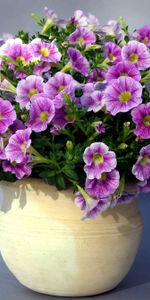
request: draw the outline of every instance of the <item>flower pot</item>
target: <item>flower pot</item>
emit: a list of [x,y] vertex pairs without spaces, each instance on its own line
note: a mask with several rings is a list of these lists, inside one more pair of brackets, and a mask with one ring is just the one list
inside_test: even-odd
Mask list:
[[18,280],[25,286],[35,291],[47,294],[62,296],[82,296],[93,295],[105,292],[112,289],[118,285],[128,272],[135,258],[141,237],[142,229],[142,220],[137,207],[137,201],[133,200],[130,204],[122,205],[110,209],[95,220],[89,219],[81,222],[82,213],[73,203],[74,196],[72,190],[59,191],[54,187],[46,184],[40,180],[30,178],[14,183],[0,182],[0,190],[3,200],[0,221],[0,248],[2,256],[8,267]]

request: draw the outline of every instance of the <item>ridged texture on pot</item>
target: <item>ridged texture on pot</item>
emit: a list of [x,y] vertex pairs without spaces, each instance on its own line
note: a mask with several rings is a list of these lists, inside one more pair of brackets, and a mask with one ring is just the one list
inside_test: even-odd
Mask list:
[[141,237],[142,227],[142,220],[137,208],[137,201],[110,209],[95,220],[89,220],[81,221],[82,212],[73,204],[74,195],[71,190],[63,191],[59,192],[55,187],[46,184],[39,180],[33,179],[28,179],[14,183],[0,182],[0,192],[3,198],[2,211],[0,218],[0,248],[2,256],[7,265],[10,270],[23,285],[33,290],[47,294],[63,296],[79,296],[92,295],[102,293],[116,287],[128,272],[135,258]]

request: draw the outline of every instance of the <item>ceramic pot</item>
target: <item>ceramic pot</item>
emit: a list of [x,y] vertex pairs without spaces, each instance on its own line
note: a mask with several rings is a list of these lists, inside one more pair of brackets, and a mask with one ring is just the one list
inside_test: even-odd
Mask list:
[[118,285],[128,272],[135,258],[140,242],[142,230],[142,220],[137,207],[137,201],[133,199],[132,203],[118,206],[109,210],[95,220],[89,220],[81,221],[82,212],[73,204],[74,196],[72,190],[58,191],[54,186],[50,186],[39,180],[30,178],[13,183],[3,182],[0,183],[0,191],[3,202],[2,205],[0,219],[0,248],[2,256],[9,269],[23,285],[35,291],[47,294],[61,296],[84,296],[93,295],[105,292],[112,289]]

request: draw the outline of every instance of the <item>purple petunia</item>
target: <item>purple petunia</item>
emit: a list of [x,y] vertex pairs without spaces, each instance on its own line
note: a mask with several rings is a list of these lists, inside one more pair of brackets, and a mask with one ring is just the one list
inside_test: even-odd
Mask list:
[[117,205],[125,204],[129,203],[135,199],[135,198],[138,194],[138,192],[124,192],[119,198],[115,199],[111,202],[111,207],[115,207]]
[[0,132],[1,134],[5,133],[11,124],[13,124],[13,123],[16,118],[16,113],[12,105],[8,100],[3,100],[1,97],[0,100]]
[[50,133],[57,133],[60,129],[64,128],[67,124],[70,124],[74,122],[74,116],[69,114],[68,115],[64,108],[60,108],[62,109],[56,109],[55,111],[55,115],[52,121],[52,124],[53,126],[50,131],[52,132]]
[[150,177],[149,179],[144,181],[138,182],[137,187],[138,192],[140,193],[143,192],[141,193],[146,193],[150,192]]
[[31,100],[32,96],[36,94],[42,93],[43,91],[44,86],[43,79],[42,77],[34,75],[31,75],[26,78],[26,79],[19,81],[18,85],[17,86],[17,93],[16,100],[20,105],[21,108],[25,108],[28,109],[30,108]]
[[113,170],[110,172],[106,173],[106,172],[101,174],[97,180],[96,178],[91,180],[87,178],[86,180],[85,187],[87,193],[92,197],[96,199],[104,198],[107,197],[115,192],[119,185],[119,180],[120,178],[119,173],[117,170]]
[[122,76],[126,77],[130,77],[136,80],[136,81],[140,81],[141,80],[141,76],[140,73],[136,67],[131,62],[127,61],[123,61],[121,62],[120,62],[115,65],[110,67],[106,75],[106,80],[109,82],[111,82],[117,79]]
[[147,48],[144,44],[137,41],[129,41],[127,45],[125,45],[122,49],[122,58],[131,62],[139,69],[137,70],[144,70],[150,67],[150,54]]
[[41,61],[52,62],[56,63],[56,62],[60,61],[61,57],[61,54],[58,49],[54,42],[49,43],[47,42],[42,41],[40,38],[36,38],[29,44],[29,48],[31,53],[34,58],[37,58],[41,60]]
[[89,73],[88,80],[88,82],[104,82],[106,78],[106,71],[102,69],[94,69],[90,72],[92,73]]
[[35,65],[33,70],[33,74],[39,76],[46,72],[48,72],[51,68],[50,64],[48,63],[50,62],[41,62]]
[[107,42],[104,47],[104,52],[106,56],[109,60],[111,62],[116,63],[122,60],[121,55],[121,48],[113,42]]
[[86,46],[86,47],[96,42],[96,37],[94,33],[86,28],[87,27],[78,27],[74,32],[69,35],[68,39],[69,43],[74,44],[79,44],[81,46]]
[[136,34],[136,38],[137,38],[139,42],[143,43],[147,46],[150,46],[150,25],[146,25],[144,26],[138,30],[137,30]]
[[142,148],[141,148],[139,157],[137,161],[134,165],[132,169],[132,172],[138,180],[142,181],[146,180],[150,178],[150,145],[148,145]]
[[71,95],[77,85],[77,83],[73,78],[71,75],[63,73],[64,72],[58,72],[52,77],[51,77],[45,85],[44,88],[44,92],[49,98],[53,100],[54,104],[57,109],[61,108],[64,104],[64,94],[66,94]]
[[87,59],[82,55],[80,51],[74,48],[69,47],[67,52],[70,60],[71,66],[74,69],[80,73],[87,77],[89,73],[89,63]]
[[100,31],[100,35],[105,37],[106,36],[115,36],[117,40],[119,40],[123,39],[124,35],[124,33],[120,25],[120,23],[115,20],[109,20],[107,24],[101,27],[100,28],[99,33]]
[[92,143],[89,147],[88,146],[85,150],[83,155],[83,159],[85,163],[84,170],[86,172],[88,180],[89,179],[95,179],[93,178],[99,179],[102,173],[112,171],[116,166],[117,165],[116,156],[114,152],[109,150],[108,146],[103,143],[99,142],[94,142],[96,143]]
[[88,207],[86,207],[84,214],[82,218],[82,220],[84,220],[88,218],[94,219],[99,215],[106,211],[110,206],[111,203],[109,198],[102,198],[104,199],[93,200],[92,204]]
[[104,93],[98,90],[95,90],[95,88],[93,84],[92,83],[88,83],[81,89],[83,90],[83,94],[80,99],[81,106],[87,108],[88,111],[98,112],[104,105],[105,103],[104,97]]
[[21,163],[11,162],[7,160],[3,161],[2,165],[3,169],[5,172],[9,172],[13,174],[15,174],[16,178],[20,180],[21,179],[25,176],[30,176],[32,171],[30,162],[30,158],[27,156],[26,156]]
[[140,83],[129,77],[120,77],[120,78],[116,80],[110,85],[106,88],[105,93],[105,102],[106,108],[111,115],[115,115],[120,112],[126,112],[133,108],[137,106],[142,102],[142,97],[141,99],[142,93],[142,87]]
[[[0,55],[8,56],[9,57],[17,63],[19,64],[23,64],[23,65],[29,62],[32,58],[30,50],[28,45],[27,44],[23,44],[21,39],[17,38],[15,39],[8,39],[5,44],[0,47]],[[12,64],[10,64],[10,68],[14,69],[14,65]]]
[[48,125],[52,120],[55,114],[55,109],[53,101],[44,94],[39,94],[32,96],[32,100],[31,107],[29,114],[30,115],[30,119],[27,125],[34,131],[37,132],[45,131],[46,130]]
[[0,160],[5,160],[6,159],[5,150],[4,144],[4,140],[1,136],[0,138]]
[[8,160],[12,161],[10,162],[20,163],[26,159],[26,155],[27,151],[31,144],[31,140],[30,137],[31,133],[31,129],[27,128],[28,129],[21,130],[17,130],[15,134],[14,134],[10,137],[9,142],[5,149],[7,161]]
[[139,137],[143,139],[149,139],[150,137],[150,103],[146,103],[148,104],[142,104],[136,108],[132,110],[132,112],[131,113],[133,122],[136,124],[136,129],[135,127],[134,133]]
[[96,132],[100,134],[105,133],[106,130],[103,122],[101,121],[97,121],[93,123],[93,125],[95,129]]
[[81,210],[85,210],[86,206],[86,202],[84,198],[80,192],[77,192],[75,195],[75,202],[74,200],[75,205],[81,209]]

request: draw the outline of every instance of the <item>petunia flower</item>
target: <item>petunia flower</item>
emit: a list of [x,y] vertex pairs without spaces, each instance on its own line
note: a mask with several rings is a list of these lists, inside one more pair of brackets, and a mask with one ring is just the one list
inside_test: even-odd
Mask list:
[[139,69],[137,70],[144,70],[150,67],[150,54],[147,48],[144,44],[137,41],[129,41],[124,47],[123,45],[122,52],[122,58],[131,62]]
[[[5,44],[0,47],[0,55],[7,56],[16,62],[16,63],[24,65],[29,62],[30,62],[32,58],[30,50],[28,45],[27,44],[23,44],[22,40],[18,38],[14,38],[16,39],[8,39]],[[11,69],[15,70],[15,66],[14,65],[10,63],[9,65]]]
[[125,204],[129,203],[135,199],[135,198],[138,194],[138,190],[137,192],[124,192],[119,198],[115,199],[111,202],[111,207],[115,207],[117,205]]
[[108,70],[107,74],[106,75],[106,80],[109,82],[111,82],[117,79],[122,76],[126,77],[130,77],[136,80],[136,81],[140,81],[141,80],[141,76],[139,71],[131,62],[127,61],[124,61],[120,62],[115,65],[111,66]]
[[31,144],[31,140],[30,137],[31,133],[31,129],[27,128],[28,129],[21,130],[17,130],[16,133],[11,136],[9,140],[8,144],[5,149],[6,157],[10,162],[20,163],[26,159],[27,151]]
[[20,80],[17,86],[17,90],[16,91],[17,93],[16,100],[20,105],[21,108],[24,108],[29,109],[31,104],[31,99],[33,95],[38,94],[43,92],[44,85],[43,80],[43,79],[41,76],[31,75],[26,78],[27,79]]
[[52,124],[53,126],[50,131],[52,132],[50,133],[54,133],[54,128],[57,132],[66,126],[68,124],[72,124],[74,121],[74,116],[72,115],[67,114],[67,111],[65,111],[65,106],[64,108],[58,109],[55,110],[55,115],[52,121]]
[[106,129],[103,122],[101,121],[97,121],[93,123],[93,125],[95,129],[96,132],[100,134],[107,132],[106,131]]
[[133,109],[131,113],[133,122],[135,123],[136,127],[134,131],[135,134],[139,137],[143,139],[149,139],[150,137],[150,103],[146,103],[148,104],[142,104],[137,107],[138,108]]
[[83,95],[80,99],[80,100],[82,107],[88,108],[86,109],[89,111],[98,112],[104,105],[105,104],[104,93],[100,91],[96,90],[92,91],[94,92],[84,93]]
[[86,191],[89,195],[95,199],[99,199],[102,198],[102,199],[109,196],[115,192],[119,185],[119,180],[120,178],[119,173],[117,170],[113,170],[110,172],[105,172],[100,175],[98,179],[95,178],[93,179],[92,180],[87,178],[86,180],[85,187]]
[[13,124],[13,123],[16,118],[16,113],[12,105],[8,100],[3,100],[1,97],[0,100],[0,134],[1,134],[5,133],[11,124]]
[[73,44],[77,44],[77,45],[79,44],[81,46],[86,46],[86,47],[96,42],[96,37],[94,33],[86,28],[87,27],[78,27],[74,32],[69,35],[68,39],[69,43]]
[[21,163],[16,163],[15,161],[11,162],[7,160],[3,161],[2,166],[2,167],[5,172],[9,172],[13,174],[15,174],[16,178],[20,180],[21,179],[25,176],[30,176],[32,171],[31,167],[30,160],[27,155],[27,157],[25,157]]
[[37,58],[41,60],[41,61],[52,62],[56,63],[56,62],[60,61],[61,57],[61,54],[58,49],[54,42],[49,43],[41,40],[40,38],[36,38],[29,44],[29,48],[33,57],[33,58]]
[[0,160],[5,160],[6,158],[5,149],[4,144],[4,140],[1,136],[0,138]]
[[89,207],[86,207],[84,214],[82,218],[82,220],[84,220],[88,218],[93,219],[94,219],[99,215],[106,211],[110,206],[111,202],[110,203],[110,198],[108,197],[109,198],[105,198],[101,199],[103,198],[97,200],[93,199],[93,201]]
[[142,97],[141,99],[142,93],[142,87],[140,83],[129,77],[120,77],[120,78],[114,81],[106,88],[105,93],[105,102],[106,108],[111,115],[115,115],[120,112],[126,112],[137,106],[142,102]]
[[80,192],[78,192],[75,194],[75,198],[74,201],[75,205],[81,209],[81,210],[85,210],[86,206],[86,202],[83,196]]
[[39,76],[46,72],[48,72],[51,68],[51,66],[49,62],[41,62],[35,65],[33,70],[33,74]]
[[150,25],[146,25],[136,31],[136,38],[137,38],[139,42],[143,43],[147,46],[149,47],[150,45]]
[[104,47],[104,51],[106,58],[108,58],[109,61],[113,63],[116,63],[122,60],[121,55],[121,49],[118,45],[113,42],[109,42],[105,43]]
[[150,178],[147,180],[143,180],[145,181],[138,182],[137,187],[138,192],[141,193],[146,193],[150,192]]
[[89,74],[88,78],[88,82],[104,82],[106,78],[106,71],[102,69],[93,69]]
[[66,94],[71,95],[77,85],[77,83],[73,78],[71,75],[63,73],[64,72],[58,72],[52,77],[51,77],[45,85],[44,88],[44,92],[49,98],[53,100],[54,104],[57,109],[61,108],[64,104],[64,94]]
[[75,14],[69,19],[69,23],[74,24],[76,26],[86,26],[88,25],[88,21],[86,16],[85,15],[82,10],[77,10],[73,13]]
[[67,52],[70,60],[71,66],[74,69],[80,73],[87,77],[89,73],[89,63],[87,59],[82,55],[80,51],[74,48],[70,48],[72,47],[68,48]]
[[115,20],[109,20],[107,24],[99,28],[99,31],[100,35],[105,37],[106,36],[115,36],[117,40],[119,40],[123,39],[124,35],[124,33],[121,27],[119,22]]
[[138,159],[134,165],[132,169],[132,172],[138,180],[142,181],[146,180],[150,178],[150,145],[147,145],[140,150],[140,154]]
[[39,94],[32,96],[32,101],[30,110],[29,114],[30,118],[28,124],[27,122],[27,126],[31,128],[32,130],[36,132],[40,132],[45,131],[50,123],[54,117],[55,113],[55,109],[53,101],[44,94]]
[[101,142],[94,142],[96,143],[92,143],[89,147],[88,146],[85,150],[83,155],[83,159],[85,163],[84,170],[86,173],[88,179],[99,179],[102,173],[112,171],[116,166],[117,165],[116,156],[114,152],[109,150],[108,146]]

